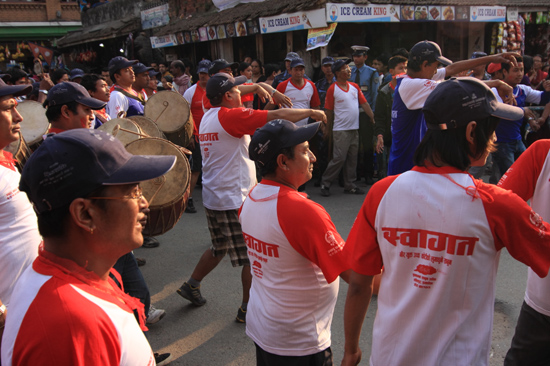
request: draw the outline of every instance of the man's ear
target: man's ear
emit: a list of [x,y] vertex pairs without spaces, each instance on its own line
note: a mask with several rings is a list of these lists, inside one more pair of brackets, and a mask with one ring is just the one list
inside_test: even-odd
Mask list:
[[70,118],[69,111],[70,111],[68,106],[67,105],[63,105],[61,109],[61,115],[66,118]]
[[466,138],[468,142],[470,145],[474,145],[475,143],[475,131],[477,127],[477,123],[476,121],[472,121],[468,123],[466,130]]
[[288,158],[283,154],[279,154],[277,157],[277,166],[283,170],[285,170],[285,171],[289,169],[286,164],[286,162]]
[[97,207],[93,205],[91,201],[87,199],[81,198],[77,198],[70,203],[69,210],[72,219],[76,226],[77,226],[88,232],[91,230],[95,229],[96,225],[94,219],[99,213]]

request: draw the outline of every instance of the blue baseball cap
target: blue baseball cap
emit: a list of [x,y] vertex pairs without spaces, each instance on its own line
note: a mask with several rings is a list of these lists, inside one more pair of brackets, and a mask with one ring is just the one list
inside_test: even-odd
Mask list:
[[90,96],[87,90],[80,84],[72,82],[63,82],[53,86],[49,91],[47,96],[46,103],[47,106],[63,105],[72,102],[77,102],[95,110],[101,109],[105,107],[106,103]]
[[76,78],[82,78],[85,74],[83,70],[78,68],[74,68],[76,69],[72,69],[69,75],[69,78],[71,81],[75,79]]
[[139,62],[134,65],[133,66],[133,70],[135,75],[145,72],[147,72],[154,69],[152,67],[148,67],[142,63],[139,63]]
[[197,73],[208,73],[211,65],[211,61],[209,60],[201,60],[198,64],[197,69]]
[[23,85],[7,85],[1,77],[0,80],[0,97],[6,96],[9,95],[17,96],[26,95],[30,93],[32,89],[32,86],[27,84]]
[[305,64],[304,61],[300,58],[296,58],[291,61],[290,67],[292,68],[300,66],[304,66],[305,68]]

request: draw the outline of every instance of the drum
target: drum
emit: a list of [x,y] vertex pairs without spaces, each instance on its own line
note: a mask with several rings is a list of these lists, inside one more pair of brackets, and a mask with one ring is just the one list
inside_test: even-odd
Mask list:
[[17,107],[18,112],[22,115],[23,119],[21,123],[21,133],[26,143],[31,150],[32,151],[36,150],[43,140],[43,137],[51,127],[45,114],[46,110],[41,104],[35,101],[26,100],[28,101],[20,103]]
[[166,137],[162,131],[159,128],[151,119],[144,116],[136,115],[127,118],[138,124],[137,125],[141,128],[142,132],[150,137],[166,139]]
[[177,145],[184,147],[188,146],[191,140],[193,134],[194,124],[190,111],[189,103],[177,92],[173,91],[160,91],[149,98],[144,108],[144,115],[154,121],[162,132],[166,135],[166,138]]
[[166,140],[158,138],[144,138],[131,142],[126,147],[127,151],[133,154],[146,155],[175,155],[177,158],[175,165],[168,173],[161,177],[140,183],[145,197],[149,202],[150,211],[147,223],[143,233],[146,236],[154,236],[163,234],[172,229],[181,217],[186,208],[189,195],[191,172],[188,160],[180,148],[176,145]]
[[111,134],[118,139],[125,145],[130,143],[143,137],[147,137],[144,133],[143,135],[141,128],[133,121],[129,119],[123,118],[117,118],[106,122],[98,128],[98,129]]
[[16,165],[20,172],[22,172],[23,167],[26,162],[30,156],[32,152],[26,143],[24,139],[20,133],[19,139],[11,143],[3,149],[10,152],[13,156],[16,161]]

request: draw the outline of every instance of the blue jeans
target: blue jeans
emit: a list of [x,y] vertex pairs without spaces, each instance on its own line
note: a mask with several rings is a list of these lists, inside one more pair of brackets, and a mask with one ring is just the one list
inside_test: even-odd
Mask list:
[[510,142],[497,142],[497,150],[492,155],[494,163],[498,165],[500,173],[497,182],[503,174],[507,173],[506,172],[514,162],[526,149],[525,145],[523,144],[522,140],[517,140]]

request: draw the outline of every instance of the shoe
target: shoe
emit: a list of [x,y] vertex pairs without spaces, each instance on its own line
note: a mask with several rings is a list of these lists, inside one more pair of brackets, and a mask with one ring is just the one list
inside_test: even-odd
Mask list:
[[195,207],[194,206],[193,198],[189,198],[187,204],[187,206],[185,210],[186,213],[196,213],[197,211]]
[[171,354],[169,353],[165,353],[161,354],[157,353],[154,353],[155,361],[157,366],[162,366],[167,365],[171,362],[172,358]]
[[237,316],[236,317],[236,322],[241,323],[246,323],[246,310],[243,310],[242,307],[239,307]]
[[344,193],[347,194],[354,194],[356,195],[365,194],[365,192],[359,188],[356,187],[348,190],[344,190]]
[[200,286],[196,288],[195,288],[191,286],[186,282],[184,282],[184,283],[177,291],[178,294],[184,298],[190,301],[196,306],[202,306],[206,303],[206,299],[201,295],[200,290]]
[[142,258],[137,258],[137,257],[135,258],[137,263],[138,267],[144,266],[146,263],[146,259]]
[[148,316],[146,320],[146,324],[154,324],[161,320],[166,314],[165,310],[161,309],[158,309],[151,305],[149,309],[149,311]]
[[330,192],[329,190],[330,188],[323,185],[321,185],[321,195],[325,197],[326,197],[330,196]]
[[154,248],[159,246],[160,244],[158,240],[156,238],[152,237],[144,237],[144,241],[142,247],[145,248]]

